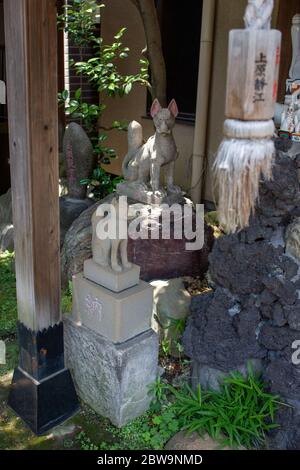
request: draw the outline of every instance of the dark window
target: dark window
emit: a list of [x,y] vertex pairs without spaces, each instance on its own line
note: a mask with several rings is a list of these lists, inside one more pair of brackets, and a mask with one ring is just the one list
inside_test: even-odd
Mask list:
[[189,0],[182,2],[171,0],[157,0],[156,3],[162,34],[163,51],[166,64],[167,74],[167,95],[168,101],[175,97],[179,110],[179,119],[193,122],[195,119],[197,92],[198,74],[202,13],[202,0]]

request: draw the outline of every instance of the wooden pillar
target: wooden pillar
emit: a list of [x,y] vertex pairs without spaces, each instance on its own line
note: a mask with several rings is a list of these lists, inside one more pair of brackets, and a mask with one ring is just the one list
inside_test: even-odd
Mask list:
[[63,331],[60,309],[60,268],[59,235],[57,94],[57,49],[56,0],[4,0],[4,9],[7,71],[8,106],[14,231],[15,237],[16,267],[20,355],[19,366],[15,371],[9,400],[9,404],[27,423],[39,435],[71,415],[77,409],[78,403],[69,371],[64,368]]

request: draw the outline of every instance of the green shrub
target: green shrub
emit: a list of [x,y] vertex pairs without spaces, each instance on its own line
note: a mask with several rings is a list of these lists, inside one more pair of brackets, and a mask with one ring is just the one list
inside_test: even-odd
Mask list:
[[62,290],[61,299],[61,307],[62,313],[70,313],[72,310],[72,283],[73,282],[69,281],[68,286],[63,292]]

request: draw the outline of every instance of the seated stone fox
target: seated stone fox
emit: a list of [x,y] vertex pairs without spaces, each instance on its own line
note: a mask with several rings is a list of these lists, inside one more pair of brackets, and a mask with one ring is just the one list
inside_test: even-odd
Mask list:
[[128,152],[124,159],[122,167],[124,179],[140,186],[144,189],[149,191],[149,183],[154,194],[158,196],[167,194],[160,186],[160,176],[161,166],[164,169],[166,184],[168,192],[172,192],[181,193],[181,189],[174,185],[174,168],[178,153],[172,131],[175,124],[175,119],[178,114],[177,102],[173,99],[167,108],[162,108],[158,100],[156,98],[151,107],[151,113],[156,131],[154,135],[149,138],[147,142],[143,145],[143,132],[141,124],[135,121],[130,122],[128,129]]

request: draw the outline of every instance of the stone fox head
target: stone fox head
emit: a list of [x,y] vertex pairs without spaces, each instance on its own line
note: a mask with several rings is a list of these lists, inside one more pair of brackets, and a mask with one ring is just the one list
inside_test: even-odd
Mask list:
[[159,99],[155,99],[152,104],[150,112],[151,116],[153,119],[154,125],[157,133],[164,135],[171,134],[173,128],[175,124],[175,119],[178,114],[178,108],[175,100],[173,98],[167,108],[162,108],[158,100]]

